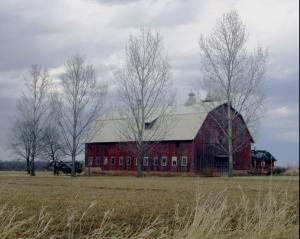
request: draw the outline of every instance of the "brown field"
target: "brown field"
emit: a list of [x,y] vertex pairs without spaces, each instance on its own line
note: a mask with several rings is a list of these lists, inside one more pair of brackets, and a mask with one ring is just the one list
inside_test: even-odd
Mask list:
[[148,238],[285,238],[298,238],[299,184],[299,176],[257,177],[235,177],[231,178],[217,177],[151,177],[137,178],[130,176],[95,176],[91,177],[81,176],[74,178],[67,176],[54,176],[50,173],[38,172],[36,177],[31,177],[19,172],[0,172],[0,238]]

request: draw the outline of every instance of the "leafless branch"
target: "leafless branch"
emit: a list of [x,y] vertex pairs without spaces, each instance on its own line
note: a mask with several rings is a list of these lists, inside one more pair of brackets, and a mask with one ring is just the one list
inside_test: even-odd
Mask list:
[[[251,53],[248,52],[246,47],[247,39],[246,29],[237,12],[232,11],[225,14],[219,19],[213,32],[207,37],[201,36],[199,43],[201,54],[201,63],[203,74],[202,88],[209,93],[205,105],[209,102],[213,105],[223,100],[227,106],[221,113],[226,116],[225,121],[221,116],[212,115],[212,118],[222,131],[227,139],[227,152],[229,156],[229,174],[232,175],[232,156],[235,150],[239,150],[240,146],[233,147],[232,143],[237,142],[240,132],[244,132],[248,128],[234,128],[235,132],[233,135],[233,128],[232,123],[242,116],[244,123],[239,125],[246,125],[251,128],[253,125],[257,125],[257,121],[262,114],[264,107],[264,102],[265,98],[263,82],[266,68],[267,52],[261,48],[258,48]],[[210,98],[210,94],[215,95]]]
[[61,91],[61,93],[56,94],[52,101],[55,108],[56,119],[64,140],[66,148],[65,150],[66,154],[71,156],[73,164],[72,171],[72,175],[75,176],[75,159],[84,149],[84,141],[90,129],[93,122],[103,113],[107,87],[105,84],[101,84],[97,81],[94,66],[86,64],[84,58],[78,55],[69,58],[65,65],[65,72],[62,77],[61,82],[61,86],[58,92]]
[[165,137],[169,130],[170,124],[166,116],[175,96],[170,93],[171,82],[169,70],[170,68],[167,57],[163,56],[162,39],[160,34],[155,32],[148,28],[142,28],[139,36],[130,36],[126,52],[126,61],[124,66],[116,75],[118,87],[118,94],[122,103],[120,108],[119,114],[122,119],[117,133],[134,148],[133,152],[138,160],[137,171],[137,176],[141,176],[141,171],[142,159],[147,150]]

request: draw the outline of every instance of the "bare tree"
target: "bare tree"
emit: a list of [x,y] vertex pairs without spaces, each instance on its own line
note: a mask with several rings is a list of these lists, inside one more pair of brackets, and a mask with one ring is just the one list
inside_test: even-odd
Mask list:
[[[241,114],[247,126],[255,125],[262,114],[263,110],[265,96],[264,93],[263,81],[265,73],[267,52],[260,47],[250,53],[246,49],[247,37],[245,26],[242,22],[237,12],[232,11],[225,14],[219,19],[213,32],[206,37],[201,36],[199,43],[202,58],[203,82],[203,87],[208,93],[205,105],[210,105],[206,102],[216,103],[219,104],[222,99],[227,107],[223,107],[225,118],[219,115],[212,116],[224,134],[229,161],[229,167],[228,174],[232,177],[233,163],[233,153],[239,147],[233,147],[234,137],[238,137],[238,134],[233,134],[233,123]],[[215,107],[209,106],[210,110]]]
[[130,36],[126,52],[126,60],[124,66],[116,75],[118,87],[118,94],[121,100],[121,107],[120,114],[123,120],[118,130],[124,141],[129,142],[132,152],[136,154],[137,164],[137,175],[139,178],[142,174],[142,164],[143,156],[148,149],[156,143],[164,138],[168,131],[168,123],[166,115],[173,98],[171,97],[170,90],[171,82],[169,70],[169,66],[167,57],[163,55],[162,38],[160,34],[155,32],[148,28],[143,28],[138,36]]
[[50,161],[50,164],[53,164],[54,172],[55,175],[56,173],[56,166],[59,159],[64,157],[65,155],[65,149],[63,139],[58,127],[55,123],[55,121],[49,124],[48,124],[44,130],[43,143],[43,153],[44,157]]
[[33,65],[30,72],[30,78],[25,79],[25,88],[20,99],[19,98],[17,108],[18,112],[17,119],[13,128],[12,147],[16,153],[26,159],[27,163],[27,169],[31,176],[35,176],[35,167],[34,165],[35,159],[41,155],[43,148],[42,140],[43,136],[43,129],[47,123],[48,117],[47,111],[48,109],[48,100],[47,96],[50,83],[50,79],[47,71],[41,67],[36,65]]
[[75,159],[84,149],[84,141],[87,134],[90,129],[91,125],[99,115],[103,113],[105,99],[107,88],[105,84],[99,84],[96,78],[94,67],[91,65],[86,64],[85,59],[78,55],[69,58],[65,65],[65,72],[61,79],[61,88],[57,91],[62,93],[59,93],[56,98],[53,98],[52,103],[55,108],[56,119],[64,140],[66,156],[67,155],[71,156],[72,160],[72,176],[76,176],[75,167]]
[[12,151],[15,154],[21,159],[24,159],[26,162],[26,170],[29,175],[30,173],[30,164],[31,144],[32,144],[31,140],[30,127],[30,123],[25,121],[24,119],[18,119],[17,117],[13,123],[12,129],[9,136],[8,149]]

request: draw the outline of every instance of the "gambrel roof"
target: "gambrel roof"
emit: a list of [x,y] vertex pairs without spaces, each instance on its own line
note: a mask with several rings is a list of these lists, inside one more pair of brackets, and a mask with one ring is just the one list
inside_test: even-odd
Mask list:
[[[182,105],[174,107],[169,112],[166,116],[167,120],[172,123],[167,134],[159,141],[184,140],[193,140],[197,134],[209,112],[206,108],[210,106],[207,102],[207,107],[202,104]],[[123,142],[129,141],[121,134],[119,129],[123,127],[125,119],[121,117],[118,112],[113,112],[107,116],[97,120],[88,137],[86,143],[100,143]],[[155,114],[153,117],[153,121],[156,119]],[[147,129],[150,134],[152,129]]]

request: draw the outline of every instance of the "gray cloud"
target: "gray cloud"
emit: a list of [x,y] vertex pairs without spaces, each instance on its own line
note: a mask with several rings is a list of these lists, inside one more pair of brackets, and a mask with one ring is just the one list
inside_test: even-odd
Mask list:
[[[273,152],[282,163],[297,163],[299,156],[297,145],[299,112],[299,84],[298,80],[299,72],[299,27],[298,22],[299,14],[297,1],[272,1],[272,5],[266,1],[254,0],[250,2],[238,0],[217,1],[199,0],[178,1],[122,0],[65,0],[41,1],[29,0],[23,1],[12,0],[8,1],[0,1],[0,128],[0,145],[2,145],[2,155],[7,155],[3,150],[10,126],[11,119],[14,115],[16,99],[20,96],[23,84],[23,79],[27,74],[31,64],[35,63],[48,67],[54,78],[59,75],[64,63],[69,56],[77,53],[85,55],[87,60],[95,65],[99,78],[109,83],[109,95],[112,105],[117,96],[113,84],[113,71],[119,66],[123,59],[126,42],[130,34],[135,34],[141,25],[149,25],[160,31],[164,38],[165,50],[169,57],[174,81],[174,87],[177,91],[177,103],[183,104],[188,93],[191,89],[199,89],[201,76],[199,61],[198,39],[201,33],[205,34],[211,30],[217,18],[225,11],[235,9],[239,11],[247,26],[249,33],[249,48],[259,45],[267,46],[270,51],[270,58],[266,80],[266,90],[268,97],[268,115],[262,120],[261,131],[257,138],[257,147],[266,148]],[[275,125],[273,115],[277,120]]]
[[[130,4],[121,8],[117,9],[117,17],[111,20],[112,26],[121,27],[139,27],[143,25],[148,25],[159,28],[166,27],[173,27],[185,24],[191,22],[196,19],[198,15],[202,12],[202,7],[204,7],[206,3],[205,1],[193,1],[195,0],[179,1],[180,0],[172,1],[168,0],[166,1],[137,1],[136,0],[134,4]],[[155,11],[149,11],[149,9],[153,9]]]
[[114,5],[125,5],[129,3],[136,2],[140,1],[141,0],[92,0],[98,2],[101,4]]

